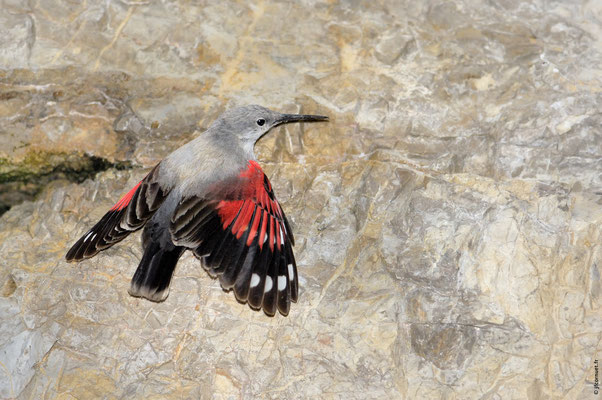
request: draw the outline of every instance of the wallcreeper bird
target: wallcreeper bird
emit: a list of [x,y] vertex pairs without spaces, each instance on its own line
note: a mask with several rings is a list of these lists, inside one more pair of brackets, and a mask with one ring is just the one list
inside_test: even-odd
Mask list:
[[256,309],[262,308],[266,314],[273,316],[277,308],[283,316],[288,314],[291,301],[296,302],[298,294],[298,276],[292,248],[294,238],[286,217],[275,197],[270,182],[255,159],[253,148],[256,141],[274,127],[289,122],[327,121],[329,117],[314,115],[282,114],[254,104],[226,111],[201,135],[173,152],[152,169],[149,174],[115,204],[96,225],[80,238],[66,254],[67,261],[79,261],[93,256],[123,239],[129,234],[143,227],[142,240],[144,254],[132,279],[129,291],[130,295],[160,302],[168,296],[171,278],[177,263],[184,250],[191,250],[212,275],[218,276],[223,289],[233,289],[237,299]]

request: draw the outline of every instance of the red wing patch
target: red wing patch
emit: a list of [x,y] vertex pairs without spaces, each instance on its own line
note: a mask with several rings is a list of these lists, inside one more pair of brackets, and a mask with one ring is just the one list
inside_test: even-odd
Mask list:
[[[281,223],[283,219],[283,214],[279,204],[275,198],[269,180],[255,161],[250,161],[248,169],[244,170],[240,175],[241,180],[245,186],[242,192],[246,200],[221,200],[216,207],[224,229],[231,224],[234,218],[238,216],[236,223],[231,228],[233,234],[239,238],[244,231],[249,230],[247,241],[249,245],[259,233],[258,243],[261,250],[266,240],[273,252],[274,244],[280,249],[283,244],[285,235],[292,239],[292,235]],[[258,232],[259,223],[262,218],[262,213],[264,219],[270,223],[269,232],[263,229]],[[259,210],[254,211],[257,206]]]
[[142,182],[141,180],[137,185],[136,185],[126,194],[109,210],[114,211],[119,211],[128,206],[132,198],[138,189]]
[[262,308],[269,315],[273,315],[277,309],[284,315],[288,314],[290,302],[297,300],[298,288],[296,265],[292,249],[294,238],[286,217],[275,197],[270,182],[257,162],[249,161],[247,168],[235,177],[212,187],[204,197],[182,199],[173,215],[170,229],[175,244],[193,249],[196,256],[200,258],[212,273],[219,276],[222,286],[226,289],[232,288],[240,301],[246,301],[254,308]]

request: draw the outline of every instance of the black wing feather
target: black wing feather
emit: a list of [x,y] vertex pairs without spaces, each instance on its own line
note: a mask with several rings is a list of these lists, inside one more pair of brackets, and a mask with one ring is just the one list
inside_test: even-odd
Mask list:
[[[269,192],[260,193],[254,198],[245,197],[246,190],[236,190],[236,180],[229,180],[227,190],[210,192],[203,198],[196,196],[186,197],[181,200],[172,217],[170,228],[173,244],[190,248],[212,275],[217,275],[224,290],[232,289],[238,301],[246,301],[254,309],[262,308],[266,314],[273,316],[277,310],[284,315],[288,314],[291,301],[297,301],[297,292],[296,267],[292,250],[293,238],[292,231],[286,217],[274,198],[269,185],[265,185]],[[260,233],[263,223],[267,223],[265,232],[263,237]],[[262,174],[261,189],[266,179]],[[230,213],[231,218],[226,218],[225,213]],[[270,202],[269,208],[266,204],[266,200]],[[264,237],[268,239],[260,242]]]
[[141,182],[100,219],[100,221],[96,224],[73,245],[66,255],[66,261],[78,261],[92,257],[101,251],[124,239],[129,234],[141,228],[152,216],[161,205],[167,196],[169,191],[162,188],[157,181],[160,164],[157,164]]

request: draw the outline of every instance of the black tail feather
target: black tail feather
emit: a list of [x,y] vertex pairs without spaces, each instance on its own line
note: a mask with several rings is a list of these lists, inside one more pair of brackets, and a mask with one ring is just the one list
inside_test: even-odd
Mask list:
[[131,281],[129,294],[136,297],[143,297],[153,301],[159,302],[165,300],[169,293],[169,287],[174,270],[177,263],[185,248],[180,246],[176,246],[169,244],[166,246],[158,242],[151,241],[145,249],[144,254],[136,271]]

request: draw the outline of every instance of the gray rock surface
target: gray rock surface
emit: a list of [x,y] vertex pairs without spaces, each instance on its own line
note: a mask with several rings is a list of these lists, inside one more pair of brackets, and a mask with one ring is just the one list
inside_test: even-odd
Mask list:
[[[238,398],[579,399],[594,398],[594,361],[600,358],[602,327],[600,271],[602,263],[602,8],[596,1],[322,2],[154,2],[2,1],[0,8],[0,172],[1,196],[22,199],[17,191],[41,194],[16,206],[0,217],[0,398]],[[289,316],[270,318],[238,303],[201,269],[195,258],[187,254],[178,265],[169,298],[160,305],[128,296],[127,287],[141,254],[138,234],[94,258],[76,265],[64,262],[66,249],[157,161],[195,135],[229,105],[255,102],[284,112],[315,112],[331,116],[331,123],[281,127],[263,139],[255,149],[295,230],[301,292]],[[97,168],[89,165],[90,156],[105,162],[105,170],[80,184],[63,179]]]

